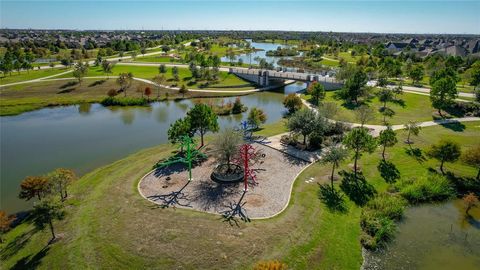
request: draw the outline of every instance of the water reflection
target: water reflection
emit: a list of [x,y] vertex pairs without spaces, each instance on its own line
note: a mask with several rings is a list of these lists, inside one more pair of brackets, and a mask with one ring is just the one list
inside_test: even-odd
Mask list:
[[[1,124],[0,135],[0,176],[1,180],[0,201],[2,208],[9,212],[26,209],[31,204],[17,199],[19,183],[25,176],[43,174],[59,167],[73,168],[78,174],[82,174],[102,165],[115,161],[141,149],[168,142],[166,133],[170,124],[179,118],[183,117],[188,109],[193,105],[193,100],[183,100],[173,102],[156,102],[147,107],[110,107],[106,108],[98,104],[84,104],[76,106],[52,107],[26,113],[16,116],[0,117]],[[284,91],[277,92],[264,92],[241,96],[241,100],[248,108],[261,107],[267,115],[267,123],[277,122],[282,116],[284,111],[283,103]],[[219,117],[219,123],[221,127],[238,125],[240,121],[246,119],[248,112],[233,116]],[[235,97],[215,99],[215,102],[233,102]]]

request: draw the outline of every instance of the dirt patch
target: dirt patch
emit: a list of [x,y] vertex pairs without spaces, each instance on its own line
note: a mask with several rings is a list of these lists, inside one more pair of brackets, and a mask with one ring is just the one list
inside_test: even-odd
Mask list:
[[163,207],[179,207],[219,214],[231,213],[239,208],[250,218],[258,218],[267,217],[279,213],[287,205],[291,190],[292,183],[297,175],[308,163],[292,157],[271,148],[257,144],[254,145],[266,154],[264,161],[256,165],[257,184],[249,183],[248,191],[244,193],[244,182],[232,184],[220,184],[209,179],[213,169],[217,164],[215,158],[210,158],[192,169],[193,180],[189,182],[186,166],[182,164],[173,165],[166,168],[153,171],[144,177],[139,184],[139,191],[147,199]]

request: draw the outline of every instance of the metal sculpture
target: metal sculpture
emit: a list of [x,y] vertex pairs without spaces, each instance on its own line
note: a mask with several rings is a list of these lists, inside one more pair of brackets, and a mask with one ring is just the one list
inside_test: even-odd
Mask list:
[[260,159],[265,157],[265,154],[263,154],[258,150],[250,144],[244,144],[240,146],[238,158],[235,161],[236,164],[243,166],[244,174],[244,191],[248,191],[248,186],[249,178],[252,182],[254,186],[257,184],[256,180],[256,176],[255,169],[252,168]]
[[182,153],[185,151],[185,156],[177,155],[173,156],[162,162],[157,163],[155,166],[157,168],[163,168],[176,163],[182,163],[187,164],[189,174],[188,181],[193,181],[192,174],[192,162],[203,159],[207,159],[206,155],[198,150],[194,141],[191,137],[187,136],[183,136],[179,147]]

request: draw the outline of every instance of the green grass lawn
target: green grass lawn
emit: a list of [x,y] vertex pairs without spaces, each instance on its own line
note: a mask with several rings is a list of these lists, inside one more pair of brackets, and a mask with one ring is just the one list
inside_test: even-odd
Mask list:
[[338,56],[327,54],[324,56],[326,57],[338,60],[340,60],[340,58],[342,58],[346,61],[351,63],[355,63],[362,57],[358,56],[351,56],[351,52],[349,51],[347,52],[340,52],[339,51]]
[[23,81],[26,81],[40,78],[57,74],[67,71],[69,69],[63,68],[56,68],[52,69],[34,70],[28,71],[21,71],[20,73],[16,72],[17,71],[11,73],[11,75],[5,75],[7,76],[0,75],[0,84],[6,84]]
[[[250,269],[256,261],[268,259],[277,259],[287,264],[290,269],[359,269],[362,261],[360,242],[360,209],[347,199],[347,213],[334,213],[326,210],[317,197],[318,184],[304,182],[312,176],[318,183],[327,181],[331,167],[317,162],[301,173],[294,185],[291,201],[285,212],[272,219],[240,223],[238,227],[229,225],[221,220],[219,216],[181,209],[162,209],[154,206],[139,195],[136,187],[139,180],[157,160],[166,156],[175,148],[170,145],[160,145],[137,153],[87,174],[70,187],[66,220],[55,223],[57,233],[61,236],[61,240],[47,247],[50,234],[48,230],[38,231],[27,221],[5,235],[5,242],[0,244],[2,264],[6,269],[14,267],[47,269],[70,268],[119,268]],[[423,149],[443,138],[448,138],[462,143],[462,150],[479,142],[480,136],[480,122],[463,123],[424,128],[411,146]],[[423,174],[430,168],[438,168],[438,162],[431,160],[420,162],[405,154],[406,145],[401,143],[406,137],[405,132],[399,131],[399,144],[387,150],[387,158],[397,165],[402,177],[413,177]],[[387,186],[375,168],[381,154],[379,148],[375,153],[363,156],[360,165],[367,179],[379,191],[385,190]],[[467,166],[460,162],[446,165],[446,170],[461,176],[474,177],[477,169]],[[341,169],[348,168],[350,161],[342,164]],[[270,126],[265,126],[264,133],[269,133]]]
[[[49,106],[67,105],[85,103],[99,102],[106,98],[108,90],[119,88],[115,79],[85,79],[80,86],[73,78],[72,80],[52,81],[46,81],[34,83],[11,86],[3,88],[0,92],[0,116],[20,114],[24,112],[38,109]],[[160,89],[160,99],[163,100],[168,92],[168,99],[218,96],[229,95],[227,90],[225,94],[219,93],[207,93],[189,92],[184,95],[179,94],[177,90],[165,89]],[[151,98],[156,99],[159,92],[157,88],[143,82],[133,81],[132,85],[127,91],[127,97],[141,97],[141,93],[137,92],[137,88],[144,89],[148,86],[153,88]],[[123,92],[118,95],[123,98]]]
[[174,58],[168,57],[170,56],[158,55],[153,55],[149,56],[138,56],[135,60],[135,62],[151,62],[160,63],[164,63],[177,62],[175,61],[170,61]]
[[[244,90],[253,89],[254,85],[241,79],[233,74],[229,74],[226,72],[219,72],[219,82],[208,86],[202,89],[223,89],[227,91],[230,90]],[[147,79],[151,80],[157,75],[159,74],[158,67],[150,66],[138,66],[120,65],[116,65],[110,75],[114,76],[126,72],[132,72],[135,77]],[[202,88],[192,80],[190,71],[186,68],[178,68],[180,81],[179,80],[178,85],[185,84],[187,88],[200,89]],[[102,70],[101,67],[90,67],[87,76],[106,76]],[[167,71],[165,74],[169,84],[173,85],[171,67],[167,67]],[[60,76],[65,78],[72,77],[72,74],[66,74],[62,76]]]
[[[394,124],[404,124],[411,120],[419,122],[434,120],[432,114],[436,111],[431,107],[431,103],[428,96],[409,93],[405,93],[399,97],[405,102],[403,106],[396,103],[388,103],[388,106],[395,111],[395,116],[389,120],[389,123]],[[335,97],[335,91],[327,91],[324,102],[333,102],[337,104],[339,109],[338,113],[333,118],[337,120],[348,122],[357,122],[355,115],[355,106],[343,103],[344,101]],[[375,110],[375,119],[367,123],[370,124],[383,124],[383,117],[379,111],[378,111],[383,105],[376,96],[364,102]],[[308,100],[310,96],[306,95],[304,97]]]

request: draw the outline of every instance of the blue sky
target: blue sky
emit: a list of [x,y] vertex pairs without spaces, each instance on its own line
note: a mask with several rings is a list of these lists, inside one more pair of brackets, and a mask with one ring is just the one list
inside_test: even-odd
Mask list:
[[89,1],[24,1],[0,0],[0,27],[5,28],[80,29],[113,29],[117,30],[134,29],[147,29],[242,30],[284,30],[317,31],[362,32],[427,33],[461,33],[480,34],[480,0],[470,1],[319,1],[227,1],[181,1]]

